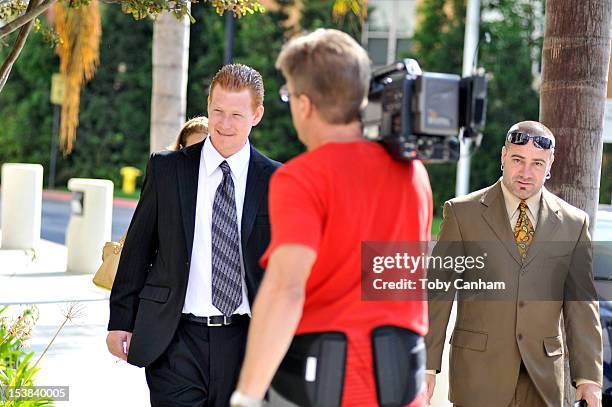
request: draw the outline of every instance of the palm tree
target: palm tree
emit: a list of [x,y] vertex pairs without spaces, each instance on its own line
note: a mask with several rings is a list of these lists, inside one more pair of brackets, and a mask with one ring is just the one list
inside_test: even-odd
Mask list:
[[[591,219],[590,228],[591,235],[596,221],[595,217],[598,202],[603,145],[602,141],[603,123],[610,55],[612,0],[546,0],[546,27],[542,57],[542,80],[540,102],[540,120],[552,130],[556,137],[557,143],[555,154],[557,161],[552,170],[552,177],[547,185],[553,192],[572,204],[586,211]],[[567,357],[565,363],[565,405],[572,405],[575,397],[572,385]]]
[[[150,152],[161,150],[172,143],[185,120],[188,59],[189,55],[189,22],[186,15],[182,20],[177,20],[170,12],[165,12],[157,18],[154,27],[153,50],[153,79],[150,140]],[[225,11],[233,12],[235,16],[240,17],[248,13],[264,11],[257,1],[217,0],[210,0],[211,4],[220,15]],[[341,18],[350,12],[365,18],[366,9],[364,5],[368,2],[363,0],[335,0],[333,11],[335,18]]]
[[612,0],[547,0],[546,5],[546,27],[542,57],[542,79],[540,103],[540,120],[552,130],[557,140],[555,155],[558,159],[552,170],[552,178],[546,184],[552,191],[570,203],[586,211],[591,219],[590,232],[593,232],[598,199],[603,146],[602,137],[610,53]]

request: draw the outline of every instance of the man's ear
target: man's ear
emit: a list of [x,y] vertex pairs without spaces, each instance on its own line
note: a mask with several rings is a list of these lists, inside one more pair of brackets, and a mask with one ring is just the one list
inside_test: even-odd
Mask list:
[[313,114],[315,108],[311,100],[308,96],[304,94],[299,94],[301,95],[297,95],[298,103],[298,110],[302,117],[303,118],[307,118]]
[[508,150],[507,149],[505,145],[501,147],[501,165],[504,162],[507,155]]
[[555,157],[553,152],[551,155],[549,168],[548,170],[550,171],[554,162]]
[[207,99],[207,116],[210,117],[210,109],[211,99],[210,94]]
[[253,118],[253,122],[252,125],[253,127],[258,125],[260,122],[263,116],[264,112],[264,107],[263,105],[259,105],[255,110]]

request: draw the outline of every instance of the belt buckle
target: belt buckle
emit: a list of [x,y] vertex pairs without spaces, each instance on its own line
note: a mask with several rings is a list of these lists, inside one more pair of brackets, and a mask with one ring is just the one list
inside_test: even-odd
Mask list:
[[209,317],[208,322],[208,326],[211,327],[219,327],[229,325],[229,323],[227,320],[227,316],[223,315],[223,322],[219,323],[212,323],[212,317]]

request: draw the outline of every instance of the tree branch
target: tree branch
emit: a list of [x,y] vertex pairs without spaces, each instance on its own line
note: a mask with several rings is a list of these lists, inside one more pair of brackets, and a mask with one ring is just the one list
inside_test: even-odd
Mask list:
[[31,21],[45,11],[46,11],[49,6],[53,4],[56,0],[46,0],[41,3],[30,9],[30,5],[35,2],[31,0],[28,6],[28,10],[21,16],[0,28],[0,38],[4,37],[16,30],[25,24]]
[[[31,19],[23,24],[17,38],[9,55],[0,68],[0,93],[5,85],[14,63],[17,59],[25,43],[34,22],[34,16]],[[24,16],[37,9],[38,0],[31,0]]]

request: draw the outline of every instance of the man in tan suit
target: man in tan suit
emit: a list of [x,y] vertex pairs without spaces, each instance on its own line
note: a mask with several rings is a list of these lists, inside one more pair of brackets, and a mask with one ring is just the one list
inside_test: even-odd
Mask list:
[[[440,372],[445,335],[455,293],[458,301],[457,319],[451,339],[449,400],[459,407],[522,407],[563,406],[564,350],[560,323],[562,313],[564,317],[572,383],[577,387],[576,400],[585,399],[589,406],[601,407],[602,359],[602,345],[599,309],[592,278],[587,214],[548,192],[542,185],[549,176],[554,157],[554,137],[548,128],[538,122],[526,121],[511,126],[501,153],[503,177],[491,187],[445,202],[443,221],[433,256],[483,256],[485,267],[479,271],[467,271],[452,278],[460,282],[475,280],[478,273],[489,281],[503,281],[506,287],[497,291],[485,289],[468,295],[454,283],[447,291],[430,292],[429,308],[430,330],[426,338],[427,354],[427,371],[426,378],[428,397],[432,396],[435,385],[435,374]],[[448,271],[429,269],[428,280],[450,277]]]

